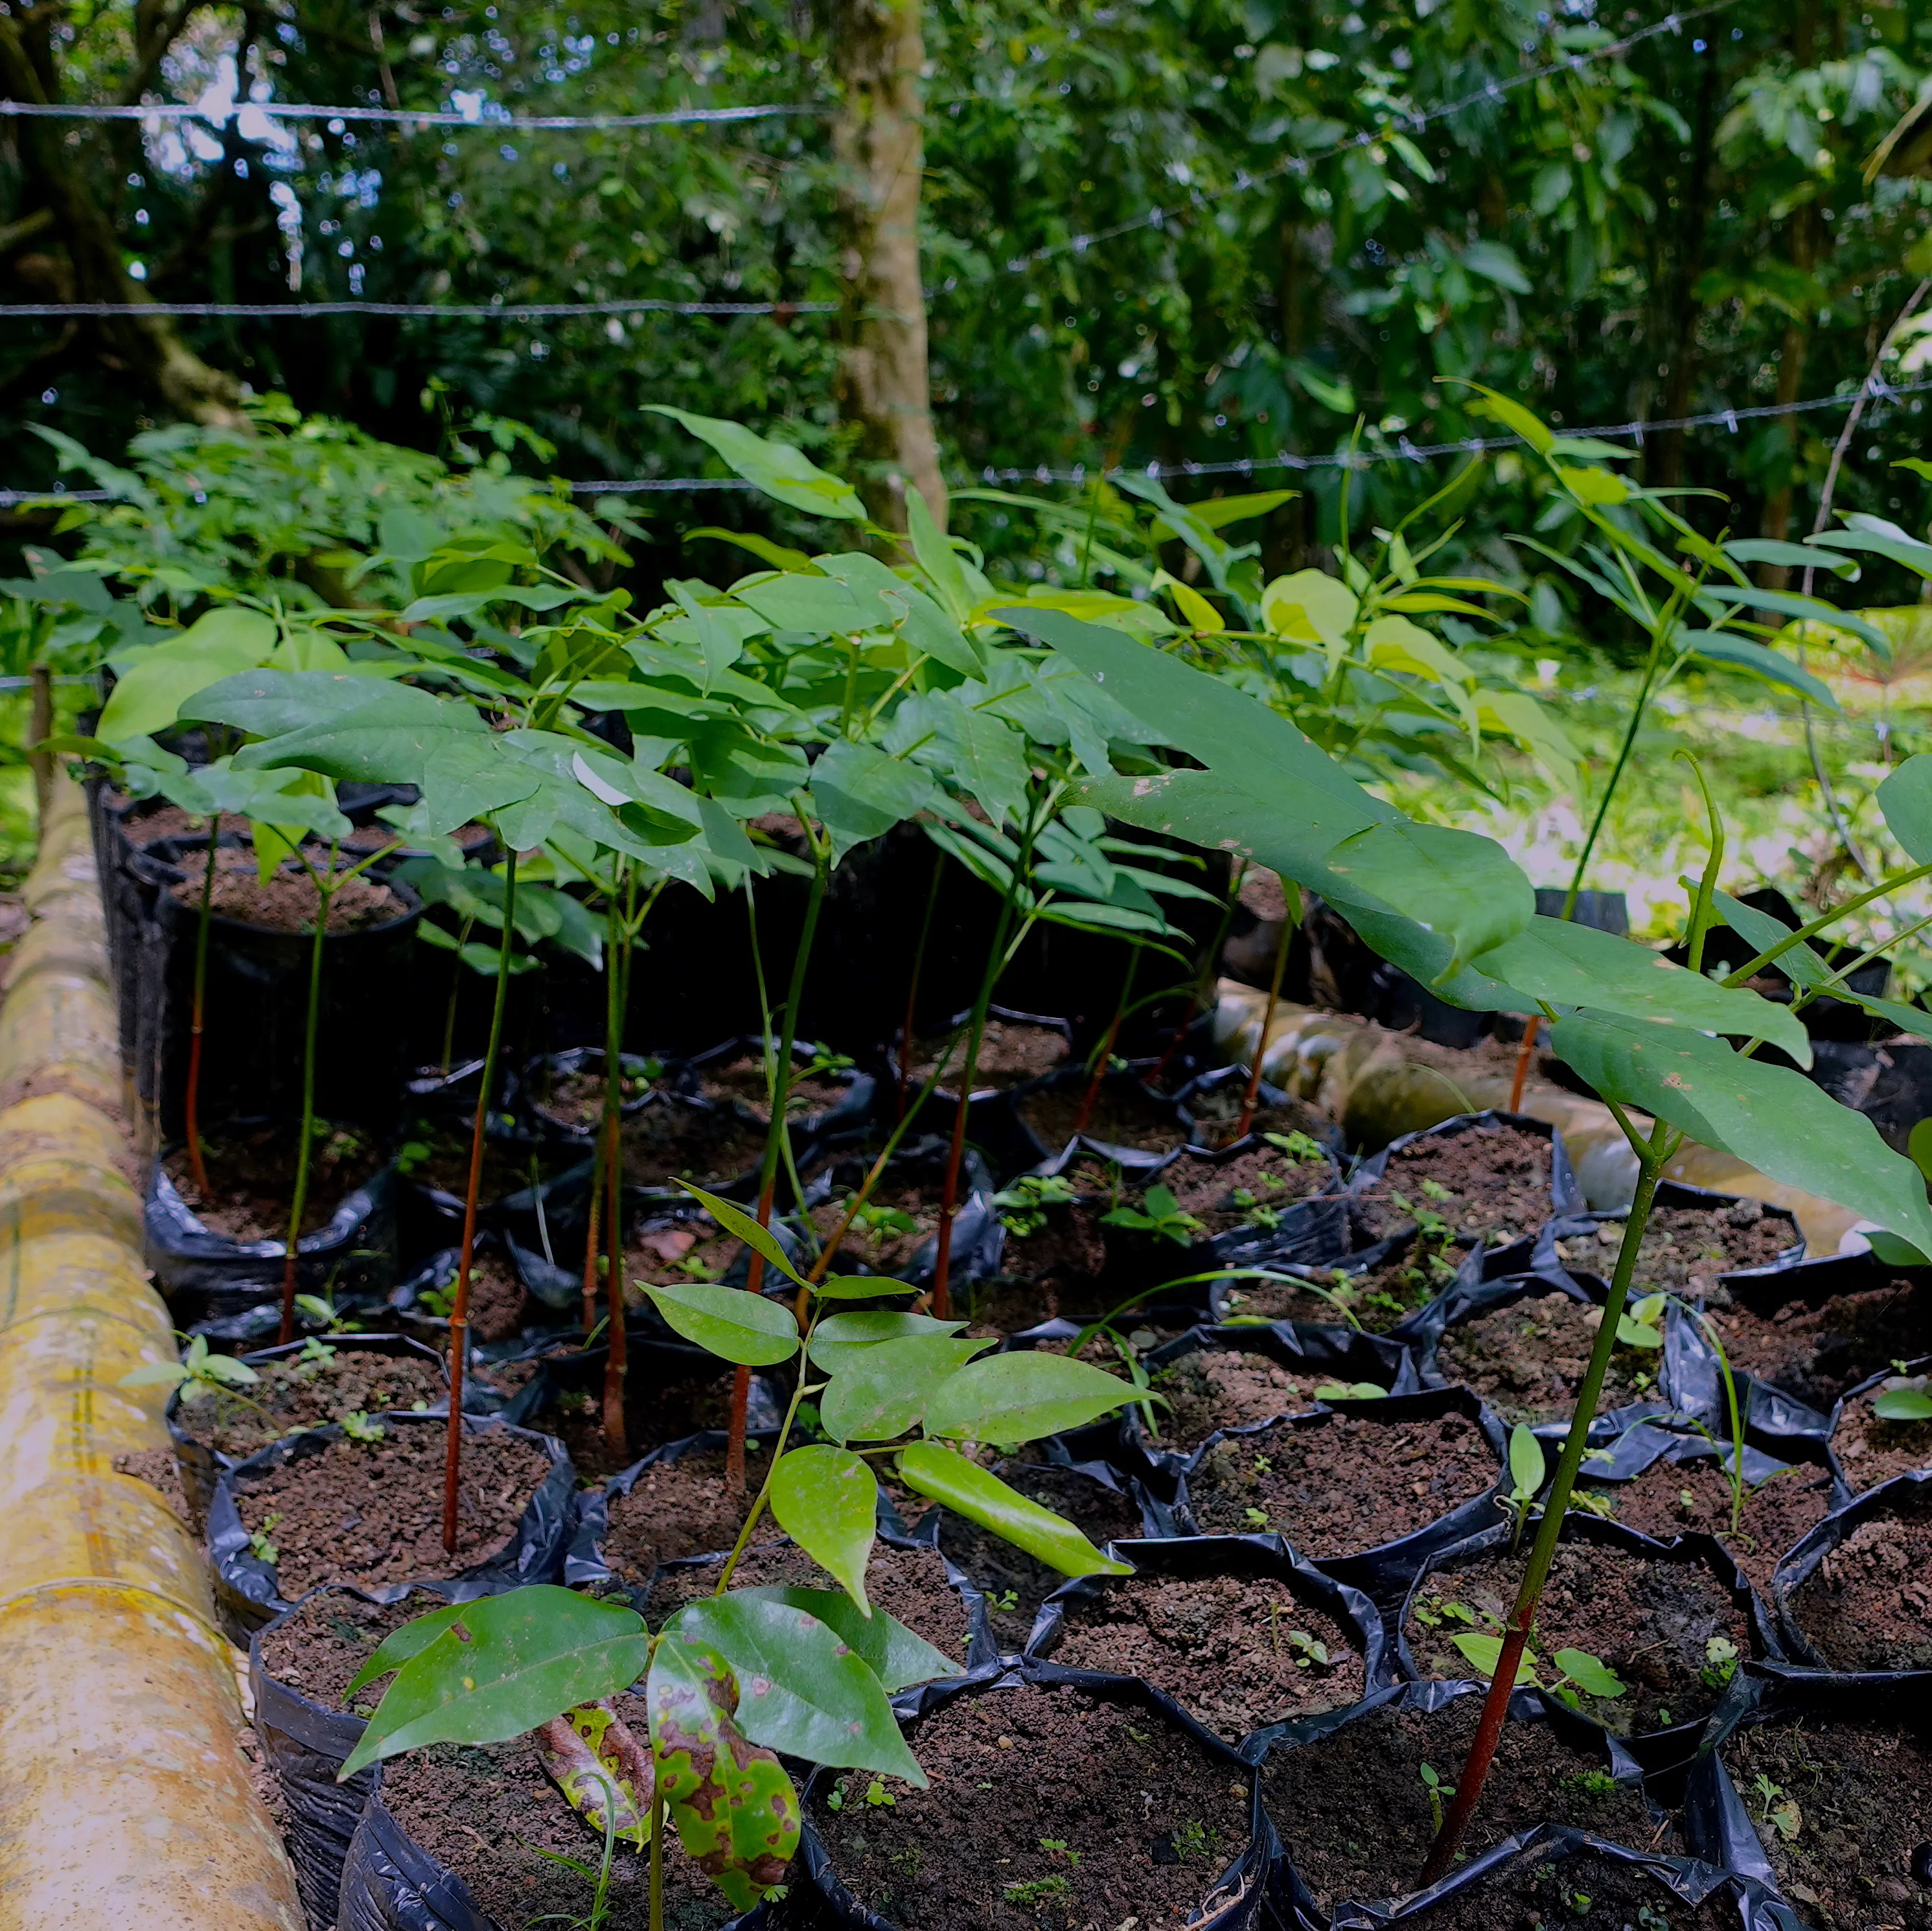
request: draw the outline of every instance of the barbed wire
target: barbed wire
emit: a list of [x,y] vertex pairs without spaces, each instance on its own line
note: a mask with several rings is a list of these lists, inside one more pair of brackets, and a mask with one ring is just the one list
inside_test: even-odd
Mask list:
[[1678,32],[1688,23],[1726,11],[1738,0],[1711,0],[1708,5],[1671,13],[1664,19],[1597,49],[1566,56],[1503,80],[1492,80],[1459,98],[1414,114],[1396,116],[1387,126],[1359,133],[1309,155],[1293,155],[1256,172],[1239,172],[1232,182],[1219,188],[1194,191],[1180,205],[1153,209],[1137,217],[1009,258],[1002,266],[983,274],[949,279],[944,288],[982,284],[1000,273],[1016,273],[1068,253],[1082,253],[1094,245],[1149,227],[1162,227],[1167,221],[1290,176],[1306,173],[1316,162],[1342,152],[1369,148],[1396,134],[1408,135],[1544,78],[1582,70],[1598,62],[1620,56],[1636,46],[1663,34]]
[[[1150,464],[1136,470],[1120,466],[1090,470],[1082,464],[1064,470],[1043,465],[1029,469],[986,467],[976,480],[983,482],[1084,482],[1093,479],[1248,475],[1271,470],[1304,470],[1429,460],[1443,455],[1480,453],[1525,444],[1521,436],[1505,434],[1422,445],[1400,440],[1394,448],[1303,456],[1283,450],[1273,456]],[[1573,429],[1555,425],[1554,433],[1570,440],[1634,439],[1640,448],[1648,436],[1699,428],[1722,426],[1735,434],[1739,424],[1853,405],[1863,395],[1882,403],[1932,391],[1932,379],[1895,384],[1869,377],[1856,390],[1787,402],[1722,409],[1695,415]],[[742,478],[679,477],[572,482],[572,494],[592,497],[685,492],[755,490],[758,486]],[[0,506],[110,502],[124,500],[122,493],[102,489],[67,491],[0,490]]]
[[642,312],[728,317],[812,314],[836,312],[840,305],[832,302],[676,301],[653,298],[628,298],[583,303],[422,304],[351,300],[254,304],[176,302],[0,304],[0,316],[43,318],[72,317],[163,317],[203,319],[316,319],[343,315],[522,320],[617,316]]
[[0,99],[0,116],[106,121],[176,122],[199,120],[218,126],[246,111],[281,120],[395,124],[442,128],[472,128],[497,133],[608,130],[736,122],[789,116],[824,116],[829,109],[810,104],[763,104],[718,108],[694,107],[632,114],[515,115],[505,109],[494,115],[445,110],[413,110],[382,107],[235,101],[224,108],[180,104],[107,104],[22,102]]

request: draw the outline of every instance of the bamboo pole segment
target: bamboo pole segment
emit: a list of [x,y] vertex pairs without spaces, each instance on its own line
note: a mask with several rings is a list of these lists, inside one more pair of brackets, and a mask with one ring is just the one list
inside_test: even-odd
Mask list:
[[302,1920],[287,1861],[248,1772],[234,1653],[218,1631],[202,1548],[156,1487],[116,1469],[116,1459],[167,1448],[161,1391],[119,1386],[132,1368],[172,1357],[171,1324],[142,1263],[140,1210],[121,1121],[115,1015],[82,793],[59,772],[52,777],[40,855],[24,894],[35,922],[13,955],[0,1023],[0,1700],[8,1736],[0,1761],[0,1931],[86,1925],[92,1931],[301,1931]]

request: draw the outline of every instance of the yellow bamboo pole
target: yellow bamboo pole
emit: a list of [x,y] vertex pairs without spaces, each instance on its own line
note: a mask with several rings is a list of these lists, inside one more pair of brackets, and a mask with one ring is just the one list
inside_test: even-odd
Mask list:
[[202,1549],[154,1487],[115,1469],[116,1458],[166,1446],[160,1390],[122,1388],[128,1371],[172,1356],[170,1319],[146,1275],[128,1145],[116,1112],[121,1086],[100,905],[82,793],[56,773],[26,899],[35,923],[11,956],[0,1024],[0,1683],[8,1746],[0,1752],[0,1930],[302,1931],[292,1873],[248,1772],[234,1653],[218,1631]]

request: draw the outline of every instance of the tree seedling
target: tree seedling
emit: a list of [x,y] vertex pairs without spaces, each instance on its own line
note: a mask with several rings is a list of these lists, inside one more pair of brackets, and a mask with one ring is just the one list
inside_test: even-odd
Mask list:
[[1754,1791],[1760,1803],[1760,1821],[1773,1827],[1786,1842],[1795,1841],[1802,1828],[1802,1810],[1796,1799],[1787,1795],[1783,1787],[1760,1771],[1755,1778]]
[[1927,1376],[1908,1377],[1902,1372],[1886,1380],[1872,1401],[1873,1412],[1881,1419],[1895,1423],[1915,1423],[1932,1419],[1932,1394],[1928,1394]]
[[1546,1464],[1541,1444],[1529,1427],[1518,1423],[1512,1429],[1508,1446],[1508,1469],[1513,1485],[1508,1497],[1497,1497],[1497,1505],[1510,1515],[1513,1524],[1510,1547],[1513,1552],[1520,1540],[1523,1527],[1546,1478]]
[[[1558,1673],[1551,1682],[1543,1681],[1536,1653],[1526,1647],[1521,1652],[1514,1686],[1542,1689],[1576,1711],[1582,1711],[1582,1695],[1603,1701],[1615,1700],[1626,1693],[1626,1685],[1594,1654],[1572,1648],[1559,1649],[1551,1659]],[[1503,1645],[1503,1637],[1487,1632],[1465,1632],[1454,1635],[1450,1641],[1484,1677],[1493,1680]]]
[[1102,1224],[1162,1237],[1187,1248],[1202,1224],[1198,1217],[1180,1210],[1177,1197],[1168,1188],[1157,1183],[1144,1190],[1141,1209],[1118,1205],[1100,1218]]
[[118,1386],[130,1388],[157,1386],[177,1389],[184,1404],[193,1404],[218,1394],[231,1397],[262,1413],[260,1404],[237,1391],[259,1383],[260,1377],[255,1369],[232,1356],[211,1352],[206,1335],[189,1337],[186,1352],[179,1360],[143,1365],[121,1377]]
[[272,1539],[272,1533],[283,1518],[282,1512],[272,1512],[265,1518],[260,1527],[250,1534],[250,1551],[259,1561],[272,1567],[279,1561],[279,1548]]
[[1022,1175],[1012,1185],[994,1194],[992,1204],[1000,1211],[1003,1226],[1016,1239],[1027,1239],[1040,1232],[1047,1224],[1048,1209],[1071,1203],[1078,1197],[1070,1182],[1063,1176],[1030,1175]]
[[1430,1808],[1434,1831],[1440,1832],[1443,1824],[1444,1800],[1454,1797],[1454,1785],[1446,1784],[1432,1764],[1424,1762],[1419,1766],[1419,1775]]
[[1739,1660],[1736,1644],[1720,1634],[1707,1638],[1705,1647],[1705,1662],[1700,1671],[1700,1679],[1707,1687],[1721,1691],[1734,1677]]

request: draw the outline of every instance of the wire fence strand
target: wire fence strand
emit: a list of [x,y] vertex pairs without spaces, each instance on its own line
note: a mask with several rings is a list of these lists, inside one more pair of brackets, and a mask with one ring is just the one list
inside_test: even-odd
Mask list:
[[716,108],[691,107],[633,114],[518,115],[501,109],[494,114],[448,110],[412,110],[370,106],[236,101],[223,107],[190,104],[96,104],[40,103],[0,100],[0,116],[164,123],[199,121],[218,127],[245,111],[278,120],[394,124],[404,126],[480,129],[493,133],[613,130],[739,122],[786,116],[822,116],[830,110],[813,104],[760,104]]

